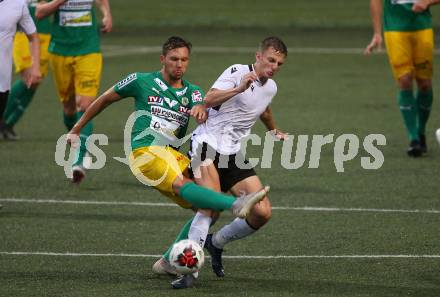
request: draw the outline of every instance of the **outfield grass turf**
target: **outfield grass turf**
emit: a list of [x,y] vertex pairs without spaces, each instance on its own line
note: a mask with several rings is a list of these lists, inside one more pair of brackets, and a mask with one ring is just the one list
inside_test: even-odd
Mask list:
[[[346,163],[344,173],[337,173],[333,161],[333,144],[324,146],[318,169],[307,169],[310,145],[304,167],[297,170],[286,170],[280,165],[281,143],[276,143],[272,169],[256,169],[262,180],[273,187],[269,196],[274,206],[291,208],[275,209],[270,223],[252,237],[227,245],[226,256],[267,256],[264,258],[225,258],[227,277],[219,280],[211,273],[208,261],[195,290],[174,292],[170,288],[169,279],[155,277],[150,270],[157,255],[163,252],[192,213],[170,206],[63,204],[8,202],[5,198],[82,201],[169,203],[167,199],[139,183],[131,174],[129,168],[112,158],[123,156],[123,126],[133,107],[133,99],[127,99],[108,108],[95,120],[95,132],[109,135],[109,145],[101,147],[107,155],[107,164],[103,169],[89,172],[81,186],[70,185],[54,158],[56,140],[64,131],[61,109],[54,92],[52,78],[46,79],[26,114],[16,128],[22,139],[18,142],[0,142],[1,167],[0,218],[0,296],[298,296],[440,296],[439,258],[429,257],[440,254],[438,232],[440,214],[423,210],[440,210],[438,175],[439,171],[440,149],[434,138],[434,130],[440,126],[440,107],[435,102],[428,128],[429,154],[417,160],[406,157],[407,141],[396,103],[395,87],[385,55],[366,57],[359,54],[328,54],[296,53],[292,51],[277,78],[278,94],[273,103],[274,113],[280,128],[294,135],[335,134],[354,133],[362,140],[369,134],[380,133],[386,135],[387,145],[381,148],[386,162],[377,170],[366,170],[361,167],[360,156],[369,156],[362,150],[355,159]],[[207,89],[225,67],[232,63],[253,63],[253,54],[207,53],[197,52],[197,46],[252,46],[272,29],[263,32],[245,29],[216,33],[225,40],[207,38],[211,31],[183,31],[194,43],[194,52],[187,78]],[[283,29],[282,34],[291,48],[308,47],[320,48],[361,47],[370,39],[369,32],[349,29],[334,32],[330,30],[307,32]],[[127,74],[136,71],[151,71],[159,68],[158,53],[119,56],[105,59],[102,91]],[[107,54],[112,45],[158,46],[171,32],[164,30],[142,39],[130,34],[109,36],[103,40]],[[328,211],[291,209],[304,207],[359,208],[358,211]],[[359,255],[364,258],[296,258],[296,256],[315,256]],[[63,255],[12,255],[11,252],[49,252]],[[261,157],[262,148],[250,146],[250,157]],[[423,258],[393,258],[386,255],[429,255]],[[421,210],[421,212],[391,212],[369,211],[365,209],[392,210]],[[215,229],[233,219],[226,213]],[[257,124],[254,130],[260,136],[264,135],[262,124]],[[385,255],[383,258],[367,258],[375,255]],[[287,258],[267,258],[271,256],[287,256]],[[344,36],[340,43],[336,42],[338,36]],[[435,98],[439,98],[439,92],[435,89]]]

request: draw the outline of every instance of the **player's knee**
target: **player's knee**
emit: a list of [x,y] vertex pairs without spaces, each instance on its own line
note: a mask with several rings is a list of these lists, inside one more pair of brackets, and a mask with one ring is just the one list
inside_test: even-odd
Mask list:
[[429,92],[432,88],[432,81],[430,80],[418,80],[417,84],[418,86],[418,90],[422,92]]
[[64,105],[63,108],[64,114],[68,116],[74,116],[76,112],[75,106],[69,105]]
[[83,112],[90,106],[91,102],[92,101],[86,100],[81,100],[77,103],[77,107],[78,111],[83,111]]
[[405,90],[409,90],[412,89],[413,83],[413,77],[411,74],[408,74],[404,75],[398,79],[398,84],[400,88],[401,89]]

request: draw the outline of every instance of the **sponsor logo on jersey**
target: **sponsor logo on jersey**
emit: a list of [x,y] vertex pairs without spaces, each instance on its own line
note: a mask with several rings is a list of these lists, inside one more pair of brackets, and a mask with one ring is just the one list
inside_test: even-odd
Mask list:
[[416,0],[391,0],[391,3],[395,5],[396,4],[407,4],[411,3],[412,4],[418,1]]
[[179,112],[189,114],[190,112],[190,108],[184,106],[180,106],[179,108]]
[[93,6],[93,1],[95,0],[71,0],[64,2],[64,4],[60,6],[60,9],[65,10],[91,10]]
[[92,15],[91,11],[60,11],[59,16],[59,26],[73,27],[77,27],[92,26]]
[[148,104],[153,105],[163,105],[163,98],[162,98],[158,96],[148,96]]
[[185,106],[189,104],[189,99],[186,97],[182,97],[181,102],[183,103],[181,104]]
[[131,82],[137,79],[137,75],[138,74],[134,73],[132,74],[131,74],[124,79],[119,82],[118,83],[117,85],[118,89],[121,89],[127,85]]
[[165,119],[168,121],[173,121],[178,123],[181,125],[186,125],[188,121],[188,117],[186,114],[182,114],[168,109],[163,107],[153,106],[151,108],[151,115],[159,117]]
[[231,70],[231,74],[232,74],[238,71],[236,67],[232,67]]
[[165,102],[169,105],[167,106],[174,107],[177,103],[178,105],[178,101],[169,99],[170,98],[164,97]]
[[200,91],[196,90],[191,94],[192,100],[194,102],[201,102],[203,101],[203,97]]
[[253,86],[255,85],[251,84],[251,91],[253,92],[255,87]]
[[186,92],[188,87],[184,87],[186,88],[180,91],[176,91],[176,95],[180,97],[181,96],[183,96]]
[[154,80],[158,86],[163,90],[161,91],[166,91],[168,88],[165,83],[158,78],[155,78]]

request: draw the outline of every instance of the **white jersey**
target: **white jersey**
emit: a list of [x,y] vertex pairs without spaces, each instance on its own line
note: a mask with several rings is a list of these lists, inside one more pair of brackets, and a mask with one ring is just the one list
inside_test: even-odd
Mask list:
[[36,28],[28,9],[26,0],[0,0],[0,92],[5,92],[10,90],[12,71],[12,55],[13,41],[18,25],[22,31],[28,35],[36,32]]
[[[231,98],[219,106],[210,108],[208,118],[206,122],[198,126],[193,133],[192,140],[199,144],[205,142],[221,154],[230,155],[237,153],[240,149],[242,139],[250,134],[251,128],[259,117],[267,108],[276,94],[277,90],[276,84],[272,79],[268,79],[264,86],[258,81],[253,82],[247,90]],[[225,90],[237,87],[240,83],[243,76],[250,72],[254,71],[253,65],[247,65],[235,64],[226,69],[213,85],[212,88],[216,89]]]

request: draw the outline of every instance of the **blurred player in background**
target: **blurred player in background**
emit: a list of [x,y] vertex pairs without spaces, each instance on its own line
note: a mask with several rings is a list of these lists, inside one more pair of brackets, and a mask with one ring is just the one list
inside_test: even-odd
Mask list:
[[[20,78],[15,81],[10,92],[6,109],[3,116],[5,124],[3,131],[4,139],[15,140],[19,139],[13,128],[22,116],[25,110],[31,101],[39,84],[34,84],[29,88],[26,86],[25,79],[32,70],[32,61],[29,42],[24,32],[17,32],[14,40],[13,53],[15,71],[20,74]],[[36,26],[40,42],[40,71],[43,79],[47,74],[49,65],[48,49],[50,38],[50,19],[36,20],[35,15],[36,6],[38,2],[37,0],[28,0],[28,7],[32,18]]]
[[[108,0],[96,1],[102,14],[102,22],[100,30],[95,15],[94,0],[55,0],[45,3],[39,3],[36,12],[36,18],[42,19],[54,13],[54,21],[52,25],[52,33],[49,46],[49,57],[52,71],[54,76],[59,98],[63,105],[63,117],[66,128],[70,130],[98,94],[102,69],[102,58],[99,31],[104,33],[112,31],[112,18]],[[77,157],[73,164],[72,182],[80,183],[85,176],[85,170],[83,162],[86,153],[85,140],[92,134],[93,126],[90,121],[81,131],[81,146]]]
[[[440,0],[382,0],[370,0],[370,7],[374,33],[372,40],[365,50],[365,54],[369,54],[376,48],[380,48],[382,44],[382,29],[383,27],[385,42],[390,64],[399,89],[398,102],[410,143],[407,153],[412,157],[418,157],[427,152],[426,135],[426,126],[430,113],[433,100],[432,82],[433,68],[433,50],[434,46],[431,14],[429,10],[429,6],[439,2]],[[417,91],[414,95],[413,86],[415,80],[417,87]]]
[[30,14],[25,0],[1,0],[0,3],[0,87],[0,135],[4,137],[4,132],[6,128],[3,116],[7,103],[10,87],[11,89],[12,61],[12,57],[13,39],[18,26],[24,33],[30,44],[30,53],[33,63],[29,70],[25,74],[23,78],[24,82],[26,88],[31,88],[41,81],[41,75],[39,67],[40,61],[40,44],[35,25]]

